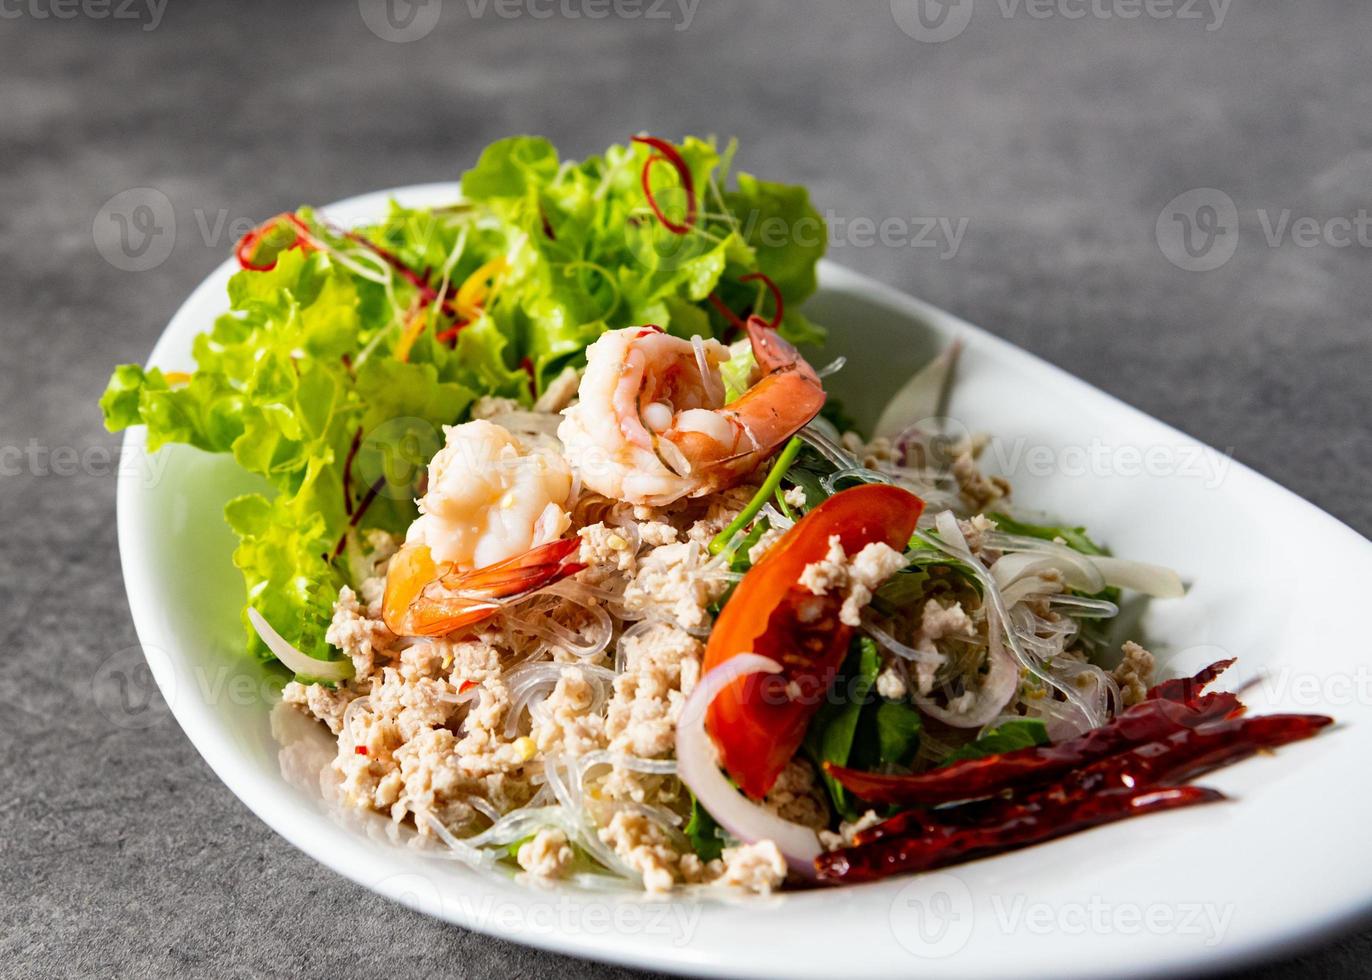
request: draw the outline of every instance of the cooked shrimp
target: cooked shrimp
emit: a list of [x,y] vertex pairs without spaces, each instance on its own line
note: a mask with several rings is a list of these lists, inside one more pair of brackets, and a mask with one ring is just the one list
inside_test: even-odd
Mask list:
[[588,348],[588,365],[579,386],[579,403],[566,410],[557,434],[585,486],[603,495],[635,504],[661,506],[686,496],[700,496],[728,487],[749,474],[781,444],[815,416],[826,398],[817,374],[793,347],[756,317],[746,325],[762,378],[741,397],[726,405],[719,365],[729,359],[729,349],[715,340],[673,338],[654,327],[630,328],[607,332]]
[[446,445],[430,461],[427,492],[419,502],[421,515],[410,527],[404,548],[390,561],[382,612],[389,628],[398,635],[442,635],[481,621],[499,609],[499,601],[539,587],[576,570],[564,561],[577,547],[577,542],[559,540],[568,527],[572,477],[567,463],[553,447],[540,443],[523,443],[507,430],[488,421],[480,420],[446,428]]
[[479,420],[445,428],[446,444],[429,462],[427,491],[419,502],[421,516],[410,526],[406,543],[428,545],[435,561],[469,569],[494,564],[560,538],[571,522],[567,512],[572,486],[571,470],[554,445],[531,438],[524,443],[508,430],[489,421]]

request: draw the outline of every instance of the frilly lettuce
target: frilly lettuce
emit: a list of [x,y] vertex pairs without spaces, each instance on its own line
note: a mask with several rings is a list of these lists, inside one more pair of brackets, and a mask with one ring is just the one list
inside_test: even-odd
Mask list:
[[[145,424],[150,451],[172,442],[233,456],[242,467],[267,479],[272,493],[243,496],[227,505],[226,518],[241,540],[233,559],[244,575],[250,602],[287,640],[317,659],[331,656],[324,636],[339,587],[354,580],[368,531],[402,534],[414,515],[415,480],[442,439],[440,426],[460,422],[476,398],[490,394],[527,402],[565,366],[583,364],[585,347],[607,329],[653,322],[676,334],[727,336],[730,323],[708,300],[712,296],[739,315],[772,313],[766,288],[740,278],[761,271],[775,282],[787,302],[781,332],[795,342],[816,342],[823,334],[796,309],[816,288],[815,267],[828,236],[804,189],[729,174],[734,149],[689,137],[679,146],[700,194],[698,224],[686,236],[667,232],[649,208],[639,180],[651,150],[634,143],[579,162],[562,161],[548,140],[519,136],[491,145],[462,179],[462,202],[432,210],[393,206],[385,222],[347,237],[306,208],[296,213],[325,249],[280,251],[270,271],[240,271],[229,281],[229,310],[193,342],[195,369],[188,377],[128,364],[117,368],[100,403],[110,430]],[[459,284],[497,257],[505,261],[498,285],[452,346],[436,339],[454,320],[428,304],[424,329],[407,349],[401,338],[422,306],[418,289],[393,267],[399,262],[435,288]],[[683,204],[670,167],[652,168],[654,196],[669,211]],[[371,502],[353,528],[348,514],[370,491]],[[344,469],[356,440],[348,482],[352,492],[345,501]],[[249,629],[254,652],[271,656]]]

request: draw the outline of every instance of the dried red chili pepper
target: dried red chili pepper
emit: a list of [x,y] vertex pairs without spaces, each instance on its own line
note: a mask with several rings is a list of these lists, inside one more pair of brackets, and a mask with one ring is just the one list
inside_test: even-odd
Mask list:
[[963,827],[1002,823],[1044,807],[1112,792],[1175,785],[1265,750],[1310,737],[1333,722],[1330,717],[1311,715],[1270,715],[1250,718],[1231,717],[1190,728],[1182,728],[1165,737],[1142,744],[1063,776],[1060,780],[1020,798],[982,800],[961,806],[900,813],[857,836],[862,844],[937,827]]
[[1190,678],[1179,678],[1159,683],[1145,693],[1147,699],[1162,699],[1185,702],[1198,698],[1203,690],[1219,676],[1236,662],[1235,657],[1213,663]]
[[[1203,695],[1201,690],[1234,662],[1215,663],[1191,677],[1162,683],[1150,690],[1151,699],[1131,708],[1111,724],[1055,746],[1023,750],[959,764],[914,777],[889,777],[839,770],[844,784],[858,794],[878,792],[930,793],[979,786],[983,797],[957,805],[907,810],[857,834],[855,845],[822,855],[815,862],[821,878],[859,882],[902,872],[926,870],[1023,847],[1131,816],[1224,798],[1213,790],[1178,784],[1268,749],[1313,736],[1334,720],[1316,715],[1274,715],[1240,718],[1244,708],[1233,693]],[[1080,761],[1063,772],[1061,766],[1074,756]],[[876,790],[858,781],[881,783]]]
[[825,770],[848,790],[868,802],[910,805],[934,805],[978,798],[1013,789],[1042,784],[1082,766],[1172,734],[1241,713],[1244,707],[1233,694],[1210,695],[1188,704],[1167,700],[1146,701],[1131,707],[1112,722],[1054,746],[1032,747],[963,761],[916,775],[867,773],[825,763]]
[[874,880],[900,873],[924,871],[1024,847],[1134,816],[1223,800],[1223,793],[1203,787],[1184,786],[1164,789],[1119,790],[1091,795],[1085,798],[1045,802],[1016,814],[1002,823],[969,827],[936,824],[917,833],[892,836],[819,855],[815,863],[821,880],[855,882]]
[[1178,732],[1162,740],[1152,742],[1103,760],[1076,773],[1069,774],[1062,782],[1040,792],[1075,794],[1095,792],[1099,790],[1179,783],[1248,757],[1263,749],[1271,749],[1312,736],[1334,722],[1331,717],[1318,715],[1274,714],[1256,717],[1233,718]]

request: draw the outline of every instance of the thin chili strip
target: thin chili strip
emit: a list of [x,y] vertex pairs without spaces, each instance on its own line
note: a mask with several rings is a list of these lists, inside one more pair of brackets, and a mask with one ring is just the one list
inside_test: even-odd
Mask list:
[[[429,305],[439,299],[438,291],[429,283],[425,277],[408,266],[395,254],[354,231],[344,231],[344,237],[370,250],[395,270],[420,293],[421,307]],[[455,316],[455,312],[448,300],[454,293],[451,284],[443,298],[442,310],[446,315]]]
[[256,253],[265,238],[280,225],[283,221],[292,226],[293,240],[278,251],[284,251],[298,247],[305,251],[312,251],[313,247],[305,236],[309,235],[309,229],[297,215],[287,212],[275,216],[250,231],[241,238],[235,247],[235,257],[243,269],[262,272],[273,270],[278,262],[274,254],[270,262],[259,263],[256,259]]
[[[684,159],[676,148],[668,142],[654,137],[634,136],[632,141],[649,147],[656,152],[648,157],[641,174],[641,183],[647,202],[660,222],[672,233],[682,235],[689,233],[697,222],[697,203],[693,177]],[[659,161],[666,162],[676,170],[686,197],[686,212],[683,222],[679,223],[669,218],[658,204],[651,187],[651,171],[654,164]]]
[[359,425],[354,435],[345,459],[342,477],[343,493],[346,514],[351,517],[353,510],[351,487],[351,472],[353,463],[360,448],[363,430]]
[[771,278],[764,273],[756,272],[740,277],[739,281],[745,283],[755,281],[759,281],[763,283],[771,294],[774,302],[774,311],[773,318],[766,324],[771,329],[779,329],[784,313],[784,303],[783,296],[779,288]]
[[713,292],[706,297],[711,304],[729,323],[735,329],[740,332],[746,332],[746,323]]
[[357,508],[353,511],[347,528],[338,541],[332,553],[329,557],[330,561],[336,560],[342,553],[346,545],[348,535],[357,527],[365,513],[375,500],[387,479],[384,475],[373,482]]

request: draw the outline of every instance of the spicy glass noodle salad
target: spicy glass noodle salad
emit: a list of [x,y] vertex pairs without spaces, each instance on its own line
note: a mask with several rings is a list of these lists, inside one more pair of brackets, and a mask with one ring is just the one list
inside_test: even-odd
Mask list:
[[[338,743],[332,769],[344,804],[385,814],[484,871],[612,887],[771,890],[787,884],[858,881],[995,854],[1122,818],[1221,798],[1190,778],[1321,729],[1329,718],[1246,715],[1235,695],[1206,691],[1226,662],[1188,680],[1157,682],[1153,656],[1136,642],[1107,640],[1124,589],[1173,600],[1185,591],[1174,571],[1111,555],[1082,529],[1018,511],[1008,482],[980,470],[981,438],[955,438],[930,426],[955,372],[956,345],[917,374],[870,433],[859,432],[824,388],[841,363],[812,365],[804,351],[826,335],[798,309],[815,289],[823,226],[805,191],[733,170],[734,145],[640,137],[581,162],[562,161],[547,140],[520,136],[488,147],[448,208],[393,208],[382,225],[343,229],[308,207],[269,220],[238,243],[229,310],[195,341],[193,373],[120,366],[101,402],[110,429],[146,425],[150,450],[174,442],[231,455],[269,485],[226,506],[248,595],[244,613],[247,650],[292,674],[282,700],[327,727]],[[861,324],[828,324],[838,341]]]

